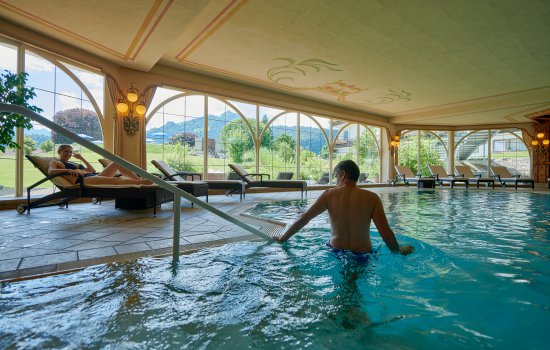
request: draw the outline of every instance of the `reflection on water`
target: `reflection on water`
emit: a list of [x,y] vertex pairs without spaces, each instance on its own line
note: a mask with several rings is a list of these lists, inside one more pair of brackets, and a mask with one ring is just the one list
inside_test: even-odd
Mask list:
[[[401,235],[399,241],[416,246],[416,252],[406,257],[390,254],[377,234],[373,233],[374,246],[382,248],[366,262],[335,254],[324,245],[330,234],[325,217],[321,217],[285,245],[242,242],[200,251],[183,257],[175,269],[169,259],[144,258],[133,262],[96,266],[75,273],[2,285],[0,292],[0,348],[247,348],[335,348],[345,344],[346,349],[383,348],[544,348],[546,325],[550,315],[549,227],[550,210],[547,196],[524,194],[453,191],[436,191],[428,193],[403,193],[382,195],[391,223]],[[291,221],[310,204],[306,200],[287,203],[273,203],[251,210],[252,214]],[[531,215],[526,208],[537,208]]]

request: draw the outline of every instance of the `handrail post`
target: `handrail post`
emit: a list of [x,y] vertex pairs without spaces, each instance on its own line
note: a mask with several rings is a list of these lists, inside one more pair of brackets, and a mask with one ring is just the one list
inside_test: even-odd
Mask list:
[[173,229],[173,264],[177,263],[179,261],[180,235],[180,226],[181,204],[181,197],[178,193],[174,193],[174,198],[173,205],[174,215],[173,222],[174,220]]

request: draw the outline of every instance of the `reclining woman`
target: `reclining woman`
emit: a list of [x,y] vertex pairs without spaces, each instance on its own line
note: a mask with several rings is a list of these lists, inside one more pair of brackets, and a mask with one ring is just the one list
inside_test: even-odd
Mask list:
[[[122,167],[115,163],[112,163],[100,172],[96,172],[92,165],[80,154],[73,153],[73,148],[69,145],[60,145],[58,149],[59,160],[53,160],[49,163],[48,174],[53,175],[61,173],[70,173],[64,177],[75,184],[80,182],[82,178],[85,185],[148,185],[153,183],[148,180],[139,178],[136,174]],[[82,161],[85,165],[74,163],[69,161],[72,156]],[[118,171],[122,176],[115,177]]]

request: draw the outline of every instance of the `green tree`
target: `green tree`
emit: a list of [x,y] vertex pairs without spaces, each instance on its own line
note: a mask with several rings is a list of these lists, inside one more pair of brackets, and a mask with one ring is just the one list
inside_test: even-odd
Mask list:
[[[42,112],[42,109],[28,103],[33,99],[36,95],[33,87],[29,88],[25,87],[28,75],[25,71],[18,74],[14,74],[6,70],[0,77],[0,103],[3,103],[22,106],[34,112],[38,113]],[[20,146],[13,140],[15,133],[15,129],[19,127],[31,130],[32,126],[30,118],[18,114],[6,112],[0,112],[0,152],[5,152],[6,148],[19,148]]]
[[182,144],[186,144],[192,147],[196,146],[195,145],[195,141],[197,136],[193,133],[189,132],[182,132],[184,133],[179,133],[172,136],[169,141],[170,144],[174,144],[178,143]]
[[369,173],[369,176],[373,176],[379,174],[380,161],[378,148],[376,140],[372,133],[366,129],[360,134],[359,145],[359,166]]
[[440,165],[444,166],[445,162],[441,155],[436,151],[439,141],[433,138],[425,137],[421,137],[420,144],[420,158],[421,170],[418,169],[418,136],[414,135],[401,140],[399,150],[399,164],[402,165],[409,166],[414,173],[419,173],[423,176],[428,176],[429,174],[428,165]]
[[49,140],[47,140],[40,144],[40,146],[41,150],[47,153],[52,151],[53,150],[55,145],[51,139]]
[[[96,140],[102,140],[101,126],[97,114],[93,111],[85,109],[75,108],[57,112],[53,117],[53,121],[59,125],[77,134],[86,134]],[[69,144],[74,141],[67,138],[52,131],[54,143],[59,144]]]
[[274,144],[275,149],[279,154],[285,163],[289,163],[293,161],[295,157],[296,151],[296,141],[290,136],[286,134],[281,134],[276,140]]
[[[227,123],[221,130],[221,138],[224,145],[228,151],[231,158],[234,162],[241,164],[244,160],[243,156],[246,150],[254,150],[254,144],[252,136],[244,120],[240,118]],[[266,147],[269,149],[273,149],[273,135],[270,129],[268,129],[262,138],[261,147]],[[255,127],[255,120],[249,118],[248,121],[252,127],[253,131],[256,132]],[[265,127],[265,123],[260,122],[260,131]]]
[[172,148],[172,152],[167,158],[167,163],[173,168],[178,171],[186,171],[195,172],[197,171],[193,166],[189,165],[189,157],[196,155],[196,151],[194,147],[192,147],[185,143],[176,143]]
[[24,139],[24,152],[26,155],[30,155],[31,153],[37,149],[36,141],[32,138],[28,136],[25,136]]

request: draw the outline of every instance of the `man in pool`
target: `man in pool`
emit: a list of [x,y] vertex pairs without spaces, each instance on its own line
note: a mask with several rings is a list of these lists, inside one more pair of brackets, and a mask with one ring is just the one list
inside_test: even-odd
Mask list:
[[373,220],[384,242],[392,252],[407,255],[414,251],[413,246],[399,246],[394,234],[389,225],[380,198],[375,193],[356,187],[360,171],[356,163],[350,160],[339,162],[334,171],[337,181],[337,187],[325,191],[309,209],[296,221],[292,224],[282,236],[274,239],[281,243],[286,241],[301,229],[311,220],[328,209],[332,233],[330,244],[334,249],[350,251],[356,253],[372,253],[372,244],[370,236],[370,224]]

